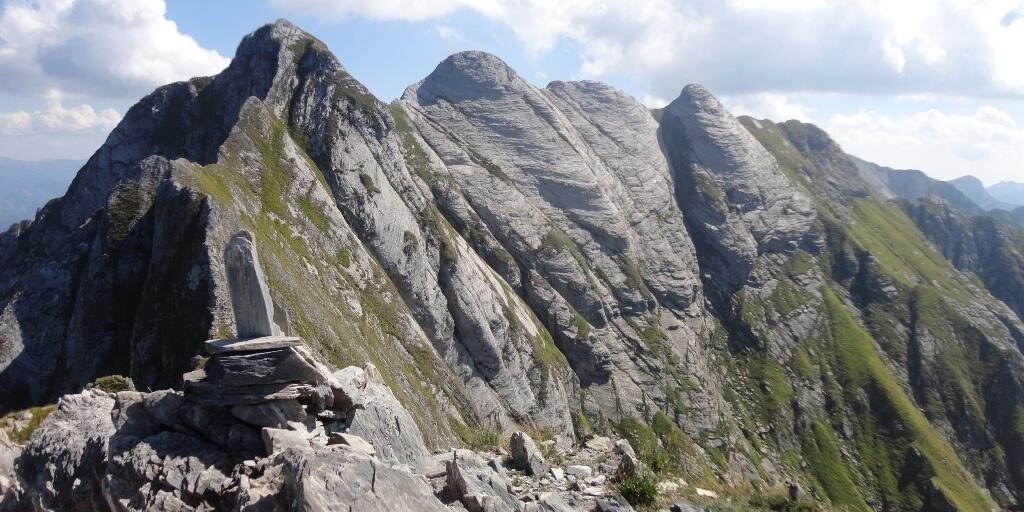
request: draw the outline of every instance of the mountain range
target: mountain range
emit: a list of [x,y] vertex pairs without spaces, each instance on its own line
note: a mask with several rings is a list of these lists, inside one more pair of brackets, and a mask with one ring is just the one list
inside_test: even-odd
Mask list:
[[[414,420],[430,450],[471,444],[467,431],[540,431],[572,441],[607,434],[627,439],[650,469],[729,495],[748,496],[789,485],[808,491],[814,506],[831,510],[984,511],[1024,504],[1024,244],[1021,212],[990,211],[970,198],[971,183],[933,181],[922,173],[889,169],[854,158],[815,125],[733,117],[705,87],[687,84],[668,106],[655,113],[616,88],[594,81],[555,82],[538,89],[494,55],[474,51],[451,55],[390,105],[375,98],[317,39],[285,20],[248,34],[223,73],[163,86],[134,105],[61,196],[0,236],[0,412],[53,403],[104,376],[125,375],[142,391],[182,387],[207,339],[237,334],[222,252],[234,233],[246,229],[258,247],[273,303],[284,312],[286,326],[322,363],[340,368],[371,363]],[[1002,184],[989,191],[1005,203],[1012,187]]]
[[18,221],[33,218],[37,210],[45,205],[50,199],[61,196],[84,162],[76,160],[56,160],[22,161],[0,157],[0,211],[0,227],[5,228]]

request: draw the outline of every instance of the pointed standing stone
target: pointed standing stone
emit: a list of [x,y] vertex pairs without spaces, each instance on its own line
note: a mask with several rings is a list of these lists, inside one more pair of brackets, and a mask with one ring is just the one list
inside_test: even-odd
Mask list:
[[252,235],[249,231],[242,230],[233,235],[226,247],[224,257],[227,278],[230,289],[238,337],[242,338],[266,336],[281,336],[281,329],[273,322],[274,314],[274,307],[264,275],[260,266]]

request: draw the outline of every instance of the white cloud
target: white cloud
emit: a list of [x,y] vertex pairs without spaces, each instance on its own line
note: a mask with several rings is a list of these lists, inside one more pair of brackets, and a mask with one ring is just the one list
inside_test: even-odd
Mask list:
[[166,19],[164,0],[8,0],[0,13],[0,75],[5,76],[0,85],[0,93],[29,94],[42,90],[56,90],[65,94],[97,97],[134,98],[159,85],[196,76],[214,74],[225,67],[228,60],[215,51],[203,48],[189,36],[180,32],[176,24]]
[[435,31],[441,39],[447,42],[457,42],[463,39],[462,34],[453,26],[445,24],[439,24],[435,26]]
[[0,136],[23,136],[45,134],[78,133],[96,133],[105,134],[115,127],[122,117],[119,113],[111,109],[105,109],[98,112],[91,106],[87,104],[66,108],[58,102],[52,102],[47,108],[31,112],[21,111],[0,114]]
[[645,94],[641,99],[642,104],[649,108],[662,108],[668,105],[669,101],[663,98],[655,96],[649,94]]
[[378,0],[369,1],[362,0],[272,0],[275,4],[297,12],[311,13],[336,19],[341,19],[351,16],[361,16],[373,19],[390,20],[419,21],[441,17],[452,13],[462,8],[467,8],[487,12],[497,7],[497,0]]
[[602,0],[384,0],[365,2],[356,0],[274,0],[278,5],[309,14],[413,20],[443,17],[460,10],[471,10],[509,26],[529,53],[542,53],[552,48],[561,37],[575,42],[580,49],[581,75],[595,78],[616,74],[631,76],[654,95],[673,98],[684,83],[697,81],[722,94],[745,94],[767,91],[791,92],[800,91],[894,94],[933,92],[972,96],[1003,95],[1024,96],[1024,66],[1019,65],[1020,49],[1024,47],[1024,20],[1011,15],[1021,7],[1020,0],[921,0],[915,1],[867,0],[840,2],[821,0],[637,0],[617,2]]
[[723,97],[722,101],[729,109],[732,114],[736,116],[747,115],[759,119],[767,119],[779,122],[794,119],[805,122],[814,122],[811,113],[813,109],[797,103],[790,102],[785,95],[776,93],[758,93],[733,97]]
[[890,167],[920,169],[939,179],[950,179],[966,174],[973,174],[990,184],[1005,179],[1024,179],[1024,129],[1009,114],[994,107],[984,106],[969,114],[951,114],[932,109],[901,116],[891,116],[871,111],[862,111],[849,115],[832,115],[823,126],[848,152]]

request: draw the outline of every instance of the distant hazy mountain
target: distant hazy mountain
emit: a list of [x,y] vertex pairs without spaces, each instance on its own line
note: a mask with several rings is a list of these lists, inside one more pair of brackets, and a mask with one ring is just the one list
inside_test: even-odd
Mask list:
[[[1024,205],[1024,201],[1020,201],[1016,202],[1012,201],[1002,200],[992,194],[991,188],[986,188],[983,183],[977,178],[973,176],[967,175],[948,182],[983,209],[988,210],[998,209],[1011,211],[1018,206]],[[1021,187],[1018,191],[1018,196],[1024,199],[1024,184],[1020,184],[1009,182],[1003,182],[1011,187],[1014,185]],[[1007,193],[1012,196],[1012,191]]]
[[1024,206],[1024,183],[1008,181],[1004,181],[987,188],[988,193],[997,200],[1017,206]]
[[887,199],[893,199],[900,198],[914,200],[930,197],[939,197],[956,208],[968,212],[980,212],[983,208],[978,201],[952,182],[946,182],[934,179],[921,171],[915,170],[898,170],[882,166],[851,156],[850,158],[856,167],[859,175]]
[[63,195],[75,174],[85,161],[77,160],[62,160],[54,159],[35,161],[22,161],[0,157],[0,232],[11,224],[20,220],[33,218],[37,209],[53,198]]

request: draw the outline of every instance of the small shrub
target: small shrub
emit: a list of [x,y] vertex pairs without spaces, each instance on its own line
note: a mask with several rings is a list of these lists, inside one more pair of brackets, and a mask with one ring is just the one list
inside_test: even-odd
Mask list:
[[371,195],[375,194],[380,193],[379,189],[375,184],[373,179],[369,174],[361,173],[359,177],[362,184],[367,191]]
[[623,479],[619,486],[619,491],[626,500],[633,506],[642,506],[654,504],[658,494],[656,481],[653,477],[644,475],[637,475],[635,476],[629,476]]
[[123,391],[129,391],[133,389],[131,382],[125,377],[118,375],[110,375],[97,378],[93,383],[93,387],[109,393],[115,393]]
[[343,267],[348,268],[351,262],[351,254],[349,250],[345,248],[339,248],[336,253],[336,259],[337,263]]
[[468,448],[475,451],[490,450],[494,450],[499,447],[501,440],[501,435],[499,431],[495,429],[486,427],[478,428],[469,427],[452,416],[447,419],[452,430]]
[[583,438],[594,433],[594,429],[587,415],[582,411],[575,411],[572,415],[573,424],[575,433],[578,438]]

